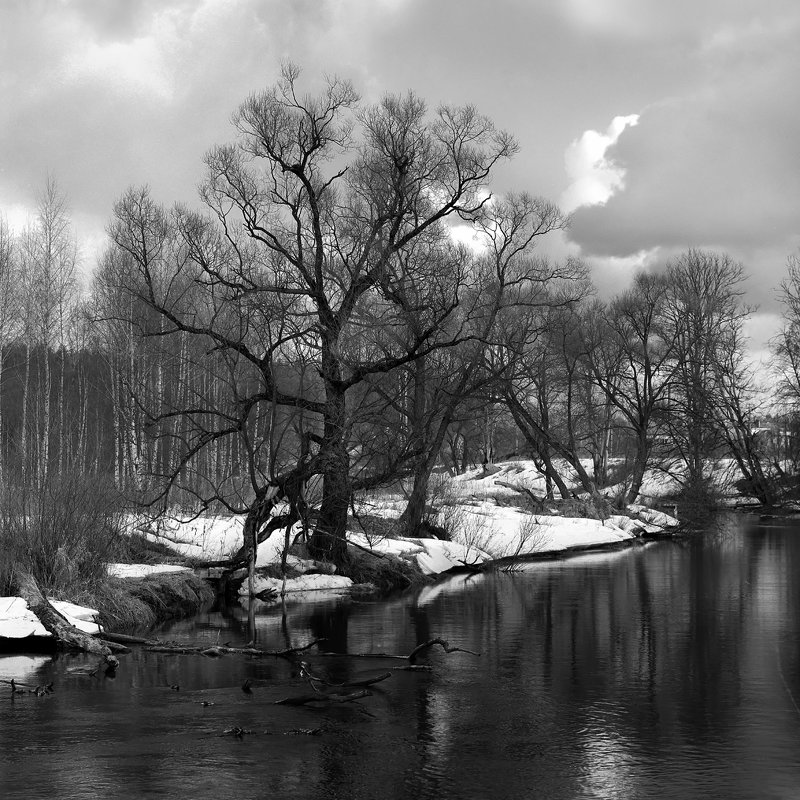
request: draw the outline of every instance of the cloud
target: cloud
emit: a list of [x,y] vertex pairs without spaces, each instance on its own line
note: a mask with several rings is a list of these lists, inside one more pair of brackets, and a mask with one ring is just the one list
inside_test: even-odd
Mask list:
[[585,131],[582,136],[571,143],[565,152],[565,166],[567,174],[572,182],[566,191],[561,196],[560,205],[564,211],[570,212],[581,206],[603,204],[618,190],[624,187],[625,170],[605,155],[608,149],[615,144],[626,127],[635,126],[638,122],[638,114],[624,116],[615,116],[605,134],[592,130]]
[[[726,250],[752,270],[766,271],[773,277],[783,269],[783,260],[752,263],[756,256],[778,251],[787,254],[797,245],[800,198],[796,177],[800,174],[800,149],[796,146],[798,126],[797,105],[791,97],[800,67],[792,29],[777,31],[754,47],[751,28],[741,28],[739,38],[729,31],[700,53],[702,64],[695,87],[651,104],[641,111],[638,123],[604,151],[603,158],[624,172],[624,186],[619,186],[603,205],[583,206],[575,210],[570,236],[586,255],[623,257],[660,247],[666,251],[700,247]],[[748,48],[734,48],[734,41],[749,41]]]
[[[562,200],[575,214],[569,242],[553,236],[544,245],[558,253],[580,251],[609,285],[626,271],[694,244],[737,250],[736,258],[772,259],[784,269],[788,231],[797,231],[797,105],[794,101],[800,14],[795,0],[758,0],[657,3],[653,0],[515,0],[426,3],[421,0],[162,0],[74,0],[46,3],[19,2],[0,3],[0,91],[0,209],[22,217],[51,171],[69,196],[79,234],[95,250],[115,198],[131,183],[148,183],[159,201],[195,202],[205,149],[233,138],[229,115],[249,93],[274,83],[281,60],[292,59],[304,67],[303,88],[312,91],[326,72],[350,78],[370,103],[386,92],[418,91],[429,103],[471,103],[520,138],[521,155],[499,169],[494,191],[524,190]],[[638,110],[638,125],[613,115]]]

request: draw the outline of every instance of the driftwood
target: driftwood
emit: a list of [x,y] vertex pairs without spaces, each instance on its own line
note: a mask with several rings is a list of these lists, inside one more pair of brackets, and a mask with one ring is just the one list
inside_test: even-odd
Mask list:
[[79,630],[70,624],[52,605],[44,595],[32,575],[24,574],[19,582],[19,588],[20,594],[26,601],[30,610],[35,614],[47,631],[51,633],[58,647],[67,650],[76,650],[106,656],[111,656],[111,650],[106,644],[94,637]]

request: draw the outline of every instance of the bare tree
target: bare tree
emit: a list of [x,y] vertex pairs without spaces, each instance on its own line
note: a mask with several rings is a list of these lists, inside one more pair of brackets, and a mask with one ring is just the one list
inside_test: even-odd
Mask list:
[[597,485],[582,462],[593,432],[587,428],[588,416],[584,402],[587,397],[584,389],[589,379],[585,364],[583,343],[580,334],[580,300],[590,292],[582,262],[571,261],[570,266],[573,277],[571,283],[552,286],[549,302],[528,310],[516,318],[513,325],[507,328],[503,356],[508,362],[506,379],[502,384],[502,397],[516,424],[540,462],[550,492],[553,483],[564,498],[572,494],[556,465],[555,458],[563,459],[577,476],[582,488],[598,498]]
[[735,350],[749,310],[741,304],[743,267],[725,254],[696,250],[690,250],[668,264],[666,275],[669,287],[664,317],[666,336],[672,343],[675,366],[669,403],[669,454],[685,467],[682,472],[676,473],[688,492],[703,498],[710,490],[710,465],[725,441],[718,414],[720,402],[720,364],[726,362],[725,354]]
[[[246,363],[257,379],[252,392],[238,399],[235,412],[198,447],[241,432],[251,411],[266,403],[312,416],[297,463],[288,473],[260,484],[250,507],[248,532],[259,531],[267,521],[277,495],[317,474],[322,477],[321,500],[311,544],[312,552],[340,563],[346,560],[344,533],[353,484],[351,458],[355,411],[352,401],[376,375],[387,374],[443,348],[456,347],[471,336],[460,312],[470,273],[443,225],[450,216],[468,222],[480,219],[490,199],[485,187],[495,165],[515,153],[515,142],[472,108],[440,107],[432,117],[417,96],[388,97],[373,107],[362,107],[350,83],[330,78],[319,97],[299,95],[299,70],[287,65],[277,86],[248,98],[234,116],[239,142],[213,149],[207,156],[208,176],[202,195],[215,221],[177,208],[171,215],[156,207],[146,191],[130,191],[118,202],[110,231],[115,247],[129,258],[136,276],[127,286],[133,297],[163,318],[163,329],[145,328],[148,335],[188,334],[205,342],[205,348]],[[315,370],[317,380],[304,388],[277,380],[281,367],[301,356]],[[164,226],[175,235],[165,282],[160,283],[153,268],[164,252]],[[414,329],[406,323],[418,297],[415,287],[427,284],[435,300],[417,309],[419,323]],[[197,301],[188,304],[188,285]]]
[[[474,284],[472,291],[474,306],[470,314],[469,340],[456,349],[443,354],[447,362],[437,369],[436,390],[431,392],[433,370],[430,361],[417,360],[413,365],[413,401],[410,407],[412,434],[418,454],[413,467],[413,482],[408,504],[400,519],[400,525],[410,536],[418,529],[422,520],[429,481],[449,429],[460,407],[477,393],[487,394],[494,383],[503,377],[508,365],[501,359],[493,356],[502,343],[501,330],[517,316],[518,311],[549,305],[552,299],[546,290],[552,282],[575,279],[570,265],[554,266],[545,260],[532,258],[531,252],[538,237],[564,227],[566,219],[553,204],[521,194],[494,204],[476,226],[485,250],[476,261]],[[490,448],[485,442],[483,451],[488,460]]]
[[597,324],[592,328],[585,325],[588,359],[593,377],[623,420],[622,427],[631,433],[635,444],[631,477],[625,497],[628,503],[636,501],[664,416],[665,406],[672,390],[676,363],[676,331],[666,328],[664,321],[669,285],[666,276],[638,273],[634,279],[633,286],[616,299],[596,318]]

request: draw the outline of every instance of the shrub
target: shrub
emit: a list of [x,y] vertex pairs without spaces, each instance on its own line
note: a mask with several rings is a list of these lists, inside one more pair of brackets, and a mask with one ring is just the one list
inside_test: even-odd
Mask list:
[[76,474],[51,478],[41,489],[20,489],[7,486],[0,501],[0,547],[6,556],[0,566],[0,590],[7,594],[14,591],[19,574],[30,573],[46,593],[52,596],[75,598],[79,593],[90,590],[106,579],[106,562],[115,559],[125,548],[117,523],[121,504],[119,495],[112,485],[94,476]]

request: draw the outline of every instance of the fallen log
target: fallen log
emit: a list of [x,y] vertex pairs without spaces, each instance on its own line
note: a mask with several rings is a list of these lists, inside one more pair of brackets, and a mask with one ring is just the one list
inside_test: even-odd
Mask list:
[[280,650],[263,650],[252,647],[239,648],[226,646],[204,646],[169,644],[158,642],[143,642],[146,651],[170,654],[192,654],[203,655],[207,657],[218,657],[231,654],[247,655],[257,657],[273,657],[292,658],[298,653],[305,651],[323,641],[325,639],[315,639],[307,644],[297,647]]
[[143,644],[154,645],[158,644],[158,640],[154,640],[130,635],[105,631],[103,635],[104,640],[124,645],[134,644],[145,645]]
[[74,650],[106,656],[111,656],[111,649],[100,640],[75,628],[55,609],[42,592],[38,584],[31,574],[23,574],[18,583],[19,594],[27,603],[29,608],[36,616],[47,631],[51,633],[59,649],[68,650]]

